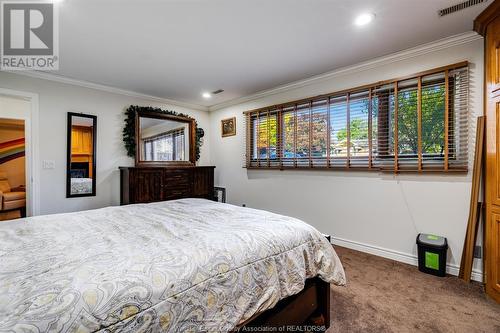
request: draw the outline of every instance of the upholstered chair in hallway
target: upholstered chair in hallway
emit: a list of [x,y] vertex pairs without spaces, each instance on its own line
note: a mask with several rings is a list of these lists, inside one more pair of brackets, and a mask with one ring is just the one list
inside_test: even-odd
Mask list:
[[13,191],[8,181],[8,176],[6,172],[0,172],[0,211],[8,211],[20,209],[22,217],[26,216],[26,191]]

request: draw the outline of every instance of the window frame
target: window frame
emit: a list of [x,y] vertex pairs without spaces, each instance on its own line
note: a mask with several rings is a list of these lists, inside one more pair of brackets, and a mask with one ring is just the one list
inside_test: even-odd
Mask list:
[[[400,172],[468,172],[467,147],[460,149],[465,149],[465,153],[460,153],[462,158],[458,161],[457,144],[465,137],[468,142],[468,128],[452,138],[453,155],[450,150],[450,137],[455,131],[455,110],[452,103],[456,92],[450,72],[457,70],[464,70],[467,84],[465,90],[468,97],[468,60],[454,64],[440,67],[414,74],[326,94],[244,112],[246,123],[246,149],[245,168],[250,169],[287,169],[366,170]],[[443,154],[433,155],[423,151],[422,142],[423,133],[422,102],[423,91],[434,84],[444,88],[443,135]],[[416,80],[417,101],[416,112],[418,150],[416,154],[406,156],[399,153],[398,131],[399,83],[412,80]],[[349,97],[363,92],[361,99],[368,97],[368,151],[366,156],[351,156],[350,109]],[[331,113],[332,99],[346,97],[346,127],[347,135],[345,165],[339,165],[331,162],[344,160],[331,156]],[[383,131],[391,132],[391,111],[394,112],[393,119],[395,127],[392,131],[394,138],[387,137],[388,155],[383,157],[378,150],[380,137],[379,127],[377,123],[377,134],[373,133],[373,112],[376,90],[388,86],[387,104],[388,118],[387,128]],[[313,141],[312,122],[314,103],[326,101],[327,128],[326,133],[326,156],[318,157],[313,156],[311,146]],[[254,120],[260,121],[260,117],[266,117],[269,125],[269,114],[275,115],[276,121],[276,146],[271,147],[268,138],[267,145],[267,158],[261,160],[258,146],[256,159],[254,155],[254,150],[255,137]],[[304,105],[308,105],[309,114],[308,149],[307,160],[297,157],[297,109]],[[290,118],[289,114],[293,114],[293,163],[285,156],[286,136],[284,118]],[[468,98],[464,98],[465,110],[459,109],[456,116],[468,118]],[[424,77],[443,74],[443,78],[428,82],[423,83]],[[361,160],[361,164],[367,159],[366,165],[357,166],[350,163],[355,160]],[[408,161],[412,159],[416,160],[416,164],[401,165],[401,161]],[[383,159],[388,159],[386,165],[375,165],[375,160],[379,161]],[[377,141],[377,154],[373,150],[373,141]],[[273,159],[268,155],[273,148],[276,152]],[[393,110],[390,109],[391,93],[394,100]],[[314,165],[314,159],[322,163]],[[267,135],[272,137],[270,130]],[[457,161],[456,165],[449,162]]]
[[[155,142],[168,138],[172,141],[171,146],[172,144],[172,159],[164,161],[183,161],[183,159],[186,155],[185,146],[186,134],[184,128],[185,127],[181,127],[163,132],[147,138],[143,138],[143,143],[144,155],[148,151],[147,144],[151,144],[151,154],[155,155],[154,154],[154,146]],[[176,139],[179,137],[183,137],[182,144],[182,159],[177,159],[177,143]],[[153,155],[151,157],[152,160],[156,160]]]

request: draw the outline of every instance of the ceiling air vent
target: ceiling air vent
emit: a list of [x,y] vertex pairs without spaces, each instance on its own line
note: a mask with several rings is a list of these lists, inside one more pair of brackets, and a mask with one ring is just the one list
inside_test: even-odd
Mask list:
[[439,9],[438,14],[439,16],[443,16],[448,15],[453,13],[467,8],[476,5],[489,1],[487,0],[469,0],[440,10]]
[[223,89],[219,89],[212,92],[213,95],[219,94],[225,91]]

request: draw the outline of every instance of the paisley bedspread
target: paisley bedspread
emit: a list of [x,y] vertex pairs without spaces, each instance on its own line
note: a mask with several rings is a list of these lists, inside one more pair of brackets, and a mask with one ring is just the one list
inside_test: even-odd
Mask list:
[[0,332],[222,332],[230,330],[258,313],[274,306],[279,300],[300,292],[307,278],[318,276],[328,282],[340,285],[345,283],[345,275],[338,257],[328,242],[317,230],[300,220],[264,211],[218,203],[201,199],[183,199],[174,201],[105,208],[82,212],[34,217],[0,224]]

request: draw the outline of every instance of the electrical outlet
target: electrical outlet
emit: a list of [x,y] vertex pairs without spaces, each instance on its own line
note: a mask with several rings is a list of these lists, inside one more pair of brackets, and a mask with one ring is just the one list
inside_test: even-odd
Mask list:
[[474,258],[478,258],[478,259],[482,258],[482,250],[481,246],[475,246],[474,249]]
[[55,161],[53,160],[43,160],[43,161],[42,165],[43,169],[55,169]]

